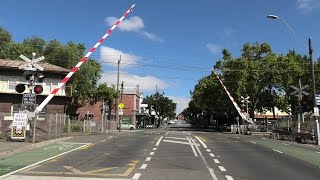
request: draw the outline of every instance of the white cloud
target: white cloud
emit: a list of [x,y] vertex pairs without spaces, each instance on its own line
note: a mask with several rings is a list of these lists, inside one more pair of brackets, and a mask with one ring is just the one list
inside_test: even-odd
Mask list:
[[[121,31],[134,32],[141,32],[141,34],[150,40],[157,42],[163,42],[163,39],[156,35],[156,34],[144,31],[143,30],[145,26],[144,27],[144,23],[143,19],[137,16],[135,16],[128,19],[124,19],[119,25],[118,27]],[[118,18],[114,17],[107,17],[105,20],[109,26],[113,26],[118,20]]]
[[163,39],[154,34],[144,31],[145,32],[142,32],[143,35],[149,39],[153,41],[159,42],[163,42]]
[[[124,86],[127,87],[136,87],[138,84],[141,91],[154,91],[157,85],[158,89],[165,89],[169,87],[169,84],[153,76],[142,76],[142,77],[137,75],[126,73],[128,72],[120,72],[119,81],[119,82],[124,81]],[[117,81],[117,72],[107,72],[102,74],[101,82],[105,82],[109,85],[116,85]]]
[[[134,16],[128,19],[124,19],[119,25],[118,28],[123,31],[128,31],[128,32],[132,31],[137,32],[144,28],[144,24],[143,20],[139,17],[138,16]],[[118,18],[114,17],[107,17],[105,20],[109,26],[113,26],[118,20]]]
[[176,111],[177,115],[182,112],[182,111],[188,107],[188,103],[189,103],[191,99],[190,98],[180,97],[172,96],[168,96],[169,98],[173,100],[174,103],[177,103],[177,107]]
[[218,45],[213,43],[207,43],[206,46],[209,50],[210,52],[214,54],[218,54],[221,53],[222,48]]
[[306,13],[311,11],[317,7],[319,7],[320,3],[316,0],[297,0],[296,2],[298,6],[298,8],[301,12]]
[[141,57],[126,53],[125,53],[120,50],[115,49],[110,47],[102,46],[101,45],[100,52],[100,57],[103,62],[107,62],[107,65],[115,67],[117,66],[117,63],[120,56],[121,54],[121,67],[125,67],[129,65],[130,64],[134,64],[138,62],[141,58]]

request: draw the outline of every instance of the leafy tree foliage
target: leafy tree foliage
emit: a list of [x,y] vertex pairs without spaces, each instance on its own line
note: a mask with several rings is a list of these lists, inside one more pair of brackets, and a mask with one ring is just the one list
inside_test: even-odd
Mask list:
[[[272,51],[271,46],[266,43],[247,43],[243,45],[240,57],[233,57],[229,51],[225,49],[222,52],[223,60],[218,60],[214,66],[214,70],[216,71],[235,100],[240,106],[241,96],[250,95],[250,101],[249,108],[251,117],[254,117],[255,111],[263,111],[267,109],[273,111],[275,106],[285,112],[291,112],[291,107],[296,101],[296,97],[289,94],[292,90],[291,85],[297,86],[299,77],[304,84],[311,84],[310,65],[310,61],[307,56],[298,54],[294,51],[290,51],[286,54],[277,54]],[[222,113],[225,112],[234,117],[238,114],[214,74],[210,75],[199,80],[191,94],[192,99],[187,109],[183,112],[185,116],[200,121],[208,118],[218,112]],[[320,66],[318,60],[315,65],[316,73],[316,79],[320,78],[320,74],[317,70]],[[320,85],[318,80],[315,88],[319,89]],[[311,87],[309,91],[311,95]]]
[[[34,52],[39,56],[45,56],[45,61],[54,65],[69,69],[73,68],[84,55],[86,48],[82,43],[77,44],[71,41],[64,45],[54,38],[54,40],[46,41],[40,37],[34,36],[25,38],[22,43],[14,42],[13,43],[11,34],[3,28],[0,28],[0,59],[8,59],[17,60],[21,54],[29,56]],[[69,113],[73,113],[80,107],[90,102],[94,103],[99,100],[102,100],[109,103],[114,96],[114,92],[110,91],[114,88],[110,88],[105,84],[98,86],[98,81],[101,77],[102,68],[100,63],[97,62],[93,59],[88,59],[74,75],[67,85],[68,86],[72,86],[72,92],[68,92],[68,94],[72,94],[73,99],[68,108]]]
[[146,96],[143,101],[143,103],[148,104],[148,107],[154,107],[152,108],[156,111],[157,115],[163,118],[169,117],[170,118],[174,118],[176,115],[175,110],[176,112],[176,103],[173,102],[173,100],[168,98],[169,97],[164,96],[164,93],[162,94],[158,92],[156,92],[156,93],[149,96]]

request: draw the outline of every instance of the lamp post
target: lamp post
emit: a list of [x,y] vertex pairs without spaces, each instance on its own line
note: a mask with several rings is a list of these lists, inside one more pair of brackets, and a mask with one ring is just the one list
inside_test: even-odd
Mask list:
[[313,97],[313,107],[315,108],[317,107],[316,102],[316,96],[315,81],[314,68],[313,55],[312,57],[313,50],[311,41],[311,37],[309,37],[309,47],[308,49],[305,45],[293,30],[284,19],[279,16],[273,15],[268,15],[267,18],[272,19],[280,19],[293,34],[304,48],[309,54],[310,61],[311,65],[312,81]]
[[279,16],[275,15],[268,15],[267,18],[272,19],[280,19],[293,34],[304,48],[307,52],[308,52],[311,66],[311,76],[312,80],[313,98],[313,109],[316,125],[317,129],[316,127],[317,134],[316,132],[317,140],[317,144],[320,145],[320,137],[318,120],[317,120],[316,116],[319,116],[319,110],[316,103],[316,94],[315,81],[314,68],[313,55],[313,50],[311,41],[311,37],[309,37],[309,41],[308,42],[309,47],[308,49],[296,34],[293,30],[284,19]]

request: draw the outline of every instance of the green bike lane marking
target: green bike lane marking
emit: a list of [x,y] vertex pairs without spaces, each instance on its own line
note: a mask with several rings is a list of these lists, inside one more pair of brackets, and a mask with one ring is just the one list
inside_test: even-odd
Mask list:
[[279,142],[275,140],[270,140],[268,139],[264,140],[260,140],[256,139],[255,142],[260,145],[261,145],[274,149],[278,150],[286,154],[287,155],[292,156],[301,160],[306,161],[320,167],[320,154],[308,149],[300,147],[281,144],[283,142]]
[[78,143],[60,142],[62,143],[57,143],[37,148],[24,152],[13,155],[6,158],[0,159],[0,179],[6,176],[22,170],[47,161],[58,157],[71,152],[87,146],[91,144],[92,143]]

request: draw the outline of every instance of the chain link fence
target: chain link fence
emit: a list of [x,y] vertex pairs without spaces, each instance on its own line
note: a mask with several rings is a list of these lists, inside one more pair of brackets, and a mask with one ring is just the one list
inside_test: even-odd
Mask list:
[[[36,142],[43,141],[76,134],[93,133],[109,133],[113,132],[117,130],[117,122],[113,121],[106,120],[103,124],[101,122],[96,122],[92,120],[85,120],[81,121],[76,119],[70,119],[68,115],[59,113],[53,114],[47,114],[37,118],[36,129]],[[0,140],[11,140],[11,125],[13,118],[10,113],[0,113]],[[33,135],[34,120],[29,119],[26,133],[26,141],[32,141]]]

